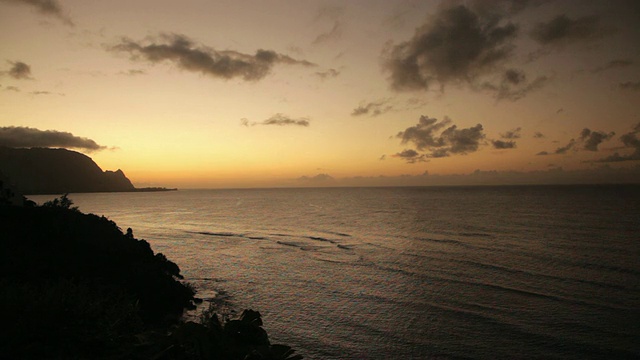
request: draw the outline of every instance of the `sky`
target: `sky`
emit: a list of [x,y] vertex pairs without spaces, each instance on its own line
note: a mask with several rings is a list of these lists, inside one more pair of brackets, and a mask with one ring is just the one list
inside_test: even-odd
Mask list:
[[640,182],[640,3],[634,0],[600,1],[489,1],[309,1],[109,0],[0,0],[0,147],[62,147],[88,154],[103,170],[122,169],[135,186],[164,186],[184,188],[222,188],[288,186],[356,186],[498,184],[537,182]]

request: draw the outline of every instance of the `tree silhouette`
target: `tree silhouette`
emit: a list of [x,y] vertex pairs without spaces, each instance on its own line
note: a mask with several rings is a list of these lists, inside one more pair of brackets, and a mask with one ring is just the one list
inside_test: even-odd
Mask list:
[[72,200],[68,197],[68,193],[64,194],[58,198],[52,199],[54,200],[47,201],[42,205],[43,207],[56,208],[60,208],[74,211],[78,211],[78,206],[72,207],[73,203],[74,204]]

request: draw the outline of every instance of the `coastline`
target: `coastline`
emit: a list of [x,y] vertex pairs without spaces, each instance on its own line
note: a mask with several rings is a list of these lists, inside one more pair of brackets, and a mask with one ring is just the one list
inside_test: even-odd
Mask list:
[[64,194],[76,194],[107,193],[129,193],[152,192],[166,192],[179,191],[178,188],[150,187],[144,188],[136,188],[129,190],[103,191],[72,191],[50,192],[35,192],[24,194],[24,196],[58,196]]
[[193,311],[202,300],[195,297],[195,291],[189,283],[184,281],[178,266],[161,253],[155,253],[147,241],[135,238],[131,227],[124,232],[115,223],[103,216],[81,213],[70,198],[65,195],[38,206],[27,199],[21,207],[0,200],[0,226],[3,230],[0,246],[0,302],[0,316],[12,326],[0,327],[0,354],[14,358],[64,359],[69,358],[104,359],[243,359],[254,355],[261,359],[302,360],[289,346],[270,343],[259,312],[246,309],[235,319],[219,318],[215,301],[209,301],[210,306],[198,315],[199,322],[183,318],[187,312]]
[[178,191],[178,188],[174,188],[156,187],[145,187],[143,188],[136,188],[129,192],[159,192],[174,191]]

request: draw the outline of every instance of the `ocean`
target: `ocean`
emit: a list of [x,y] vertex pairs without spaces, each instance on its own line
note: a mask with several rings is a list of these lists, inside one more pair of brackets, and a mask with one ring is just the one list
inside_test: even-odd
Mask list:
[[[131,226],[136,237],[148,241],[155,252],[160,252],[179,265],[186,280],[195,286],[199,297],[221,301],[237,311],[248,308],[260,311],[272,343],[287,343],[308,359],[544,359],[640,358],[640,186],[513,186],[509,187],[451,187],[183,190],[171,192],[73,194],[69,196],[82,211],[107,216],[125,230]],[[55,196],[29,196],[40,204]]]

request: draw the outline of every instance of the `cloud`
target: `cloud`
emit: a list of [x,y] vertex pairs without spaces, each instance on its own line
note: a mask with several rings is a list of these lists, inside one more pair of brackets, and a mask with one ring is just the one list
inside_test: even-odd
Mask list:
[[624,90],[636,91],[640,91],[640,81],[635,81],[637,82],[627,82],[621,83],[620,82],[619,87]]
[[19,92],[20,90],[20,89],[14,86],[9,86],[5,88],[5,91],[10,91]]
[[408,163],[426,162],[427,160],[425,155],[424,154],[420,154],[416,151],[412,149],[406,149],[402,151],[391,156],[394,157],[399,158],[404,160]]
[[318,45],[324,43],[333,41],[338,40],[342,37],[343,26],[340,21],[335,21],[333,26],[331,30],[327,32],[319,34],[312,43],[314,45]]
[[336,179],[329,175],[325,173],[321,173],[314,176],[302,176],[296,179],[297,182],[305,186],[323,186],[335,184]]
[[494,149],[513,149],[517,147],[515,140],[521,138],[521,127],[516,128],[500,134],[500,138],[507,140],[490,140],[491,143]]
[[122,71],[117,74],[121,75],[130,76],[144,75],[147,73],[143,70],[139,69],[130,69],[127,71]]
[[31,67],[27,64],[23,62],[19,61],[14,61],[16,62],[8,61],[13,66],[7,71],[0,72],[2,75],[6,74],[16,79],[32,79],[31,74]]
[[517,69],[507,69],[504,73],[499,85],[495,85],[489,82],[485,82],[482,86],[482,90],[487,90],[494,93],[495,98],[498,100],[507,100],[516,101],[524,97],[530,93],[543,87],[549,80],[546,76],[540,76],[532,81],[528,81],[524,72]]
[[300,126],[307,127],[310,125],[309,118],[304,117],[300,118],[294,118],[278,113],[261,122],[249,122],[249,120],[245,118],[241,119],[241,124],[244,126],[268,125],[285,126]]
[[412,142],[421,150],[427,149],[431,147],[441,147],[445,145],[442,139],[438,138],[437,133],[444,127],[448,125],[451,121],[447,116],[440,124],[436,118],[428,118],[428,116],[421,116],[417,125],[408,128],[404,131],[398,133],[396,137],[402,138],[402,143]]
[[603,142],[613,137],[615,135],[614,131],[608,134],[600,131],[592,131],[588,128],[584,128],[581,133],[580,138],[584,143],[584,149],[590,151],[598,151],[598,145]]
[[566,145],[562,147],[557,148],[554,152],[554,154],[565,154],[571,149],[575,146],[576,142],[575,139],[571,139],[569,143]]
[[516,37],[517,26],[510,22],[503,24],[502,15],[488,12],[474,12],[463,4],[441,9],[424,25],[416,29],[413,38],[387,49],[383,55],[385,68],[390,74],[390,80],[392,88],[399,91],[406,90],[429,90],[436,82],[442,90],[447,83],[473,83],[478,76],[495,73],[496,67],[512,56],[513,46],[511,42]]
[[603,36],[605,32],[600,26],[598,17],[594,16],[588,16],[575,19],[569,18],[566,14],[562,14],[547,22],[540,22],[534,27],[530,34],[532,38],[540,44],[545,45],[562,45],[574,42],[593,39]]
[[380,100],[376,102],[370,102],[364,105],[359,106],[352,111],[351,116],[357,116],[364,115],[377,116],[385,113],[392,110],[394,106],[388,105],[389,100],[385,99],[386,100]]
[[64,14],[60,5],[57,0],[0,0],[0,1],[8,3],[21,4],[33,7],[34,8],[43,15],[56,17],[67,25],[72,26],[74,25],[70,18]]
[[90,151],[94,151],[106,149],[106,147],[99,145],[93,140],[86,138],[75,136],[68,132],[63,132],[52,130],[42,130],[26,127],[0,127],[0,146],[17,148],[28,147],[57,147],[82,149]]
[[337,77],[340,73],[338,70],[332,68],[322,72],[317,72],[314,74],[320,78],[320,79],[325,80],[331,78]]
[[336,20],[342,17],[345,11],[345,8],[341,6],[327,5],[323,5],[317,9],[317,12],[314,21],[329,20]]
[[250,55],[231,50],[219,51],[206,47],[197,45],[185,36],[178,34],[163,34],[146,44],[123,38],[119,44],[110,47],[109,51],[129,53],[134,60],[143,59],[152,63],[158,63],[167,61],[186,71],[197,72],[210,76],[223,79],[240,78],[249,81],[257,81],[269,74],[274,65],[278,64],[312,66],[316,65],[305,60],[298,60],[271,50],[258,50],[254,55]]
[[491,141],[492,144],[495,149],[511,149],[516,148],[516,142],[514,141],[493,140],[491,140]]
[[600,131],[592,131],[588,128],[584,128],[580,133],[578,140],[572,139],[564,146],[558,148],[551,153],[543,151],[536,155],[564,154],[565,154],[570,150],[576,148],[577,151],[579,149],[575,147],[582,145],[581,148],[582,150],[593,151],[593,152],[598,151],[598,146],[603,142],[612,138],[616,134],[613,132],[607,133]]
[[631,60],[617,59],[615,59],[602,66],[597,67],[591,70],[592,73],[600,73],[609,70],[623,68],[628,67],[633,65],[635,63]]
[[539,7],[550,0],[489,0],[491,1],[483,0],[469,0],[469,6],[471,7],[477,12],[488,18],[492,17],[496,18],[507,15],[515,15],[530,7]]
[[625,155],[621,155],[617,152],[612,155],[596,161],[597,162],[616,162],[627,161],[640,160],[640,138],[637,136],[640,135],[640,123],[638,123],[633,129],[632,131],[621,136],[620,140],[623,144],[624,148],[632,150],[631,154]]
[[386,176],[352,177],[336,179],[335,186],[441,186],[464,185],[521,185],[546,184],[637,184],[640,173],[640,165],[621,167],[612,167],[607,165],[585,169],[571,170],[565,170],[559,167],[549,169],[523,172],[515,171],[477,170],[469,173],[453,174],[446,175],[425,173],[414,175]]
[[633,153],[628,155],[621,155],[617,152],[614,153],[614,154],[601,159],[594,162],[601,162],[605,163],[612,162],[618,162],[631,161],[640,160],[640,153],[636,152]]
[[427,100],[421,97],[413,97],[406,100],[406,104],[409,110],[410,109],[418,109],[422,108],[428,104]]
[[569,143],[567,145],[560,147],[558,147],[555,151],[551,152],[546,151],[542,151],[536,154],[537,155],[541,156],[552,155],[558,155],[565,154],[571,149],[575,146],[576,142],[575,139],[571,139]]
[[511,84],[516,85],[520,84],[524,82],[526,78],[525,74],[520,70],[516,69],[508,69],[504,74],[504,82]]
[[302,118],[294,119],[296,118],[291,118],[280,113],[279,113],[262,122],[262,125],[276,125],[280,126],[291,125],[302,126],[306,127],[309,126],[309,118]]
[[42,95],[54,95],[65,96],[65,94],[63,93],[55,93],[48,91],[32,91],[28,93],[31,95],[39,96]]
[[539,138],[545,138],[545,135],[542,133],[538,131],[536,131],[533,136],[533,138],[541,139]]
[[423,151],[425,150],[429,152],[424,156],[432,158],[446,157],[452,154],[467,154],[477,151],[481,142],[485,137],[481,123],[469,128],[458,129],[456,125],[450,125],[452,120],[447,117],[440,122],[435,118],[430,118],[426,116],[421,116],[418,124],[398,133],[396,137],[402,139],[401,144],[413,143],[417,149]]
[[521,127],[520,127],[513,129],[499,135],[504,139],[517,139],[521,137],[520,133],[521,131]]

